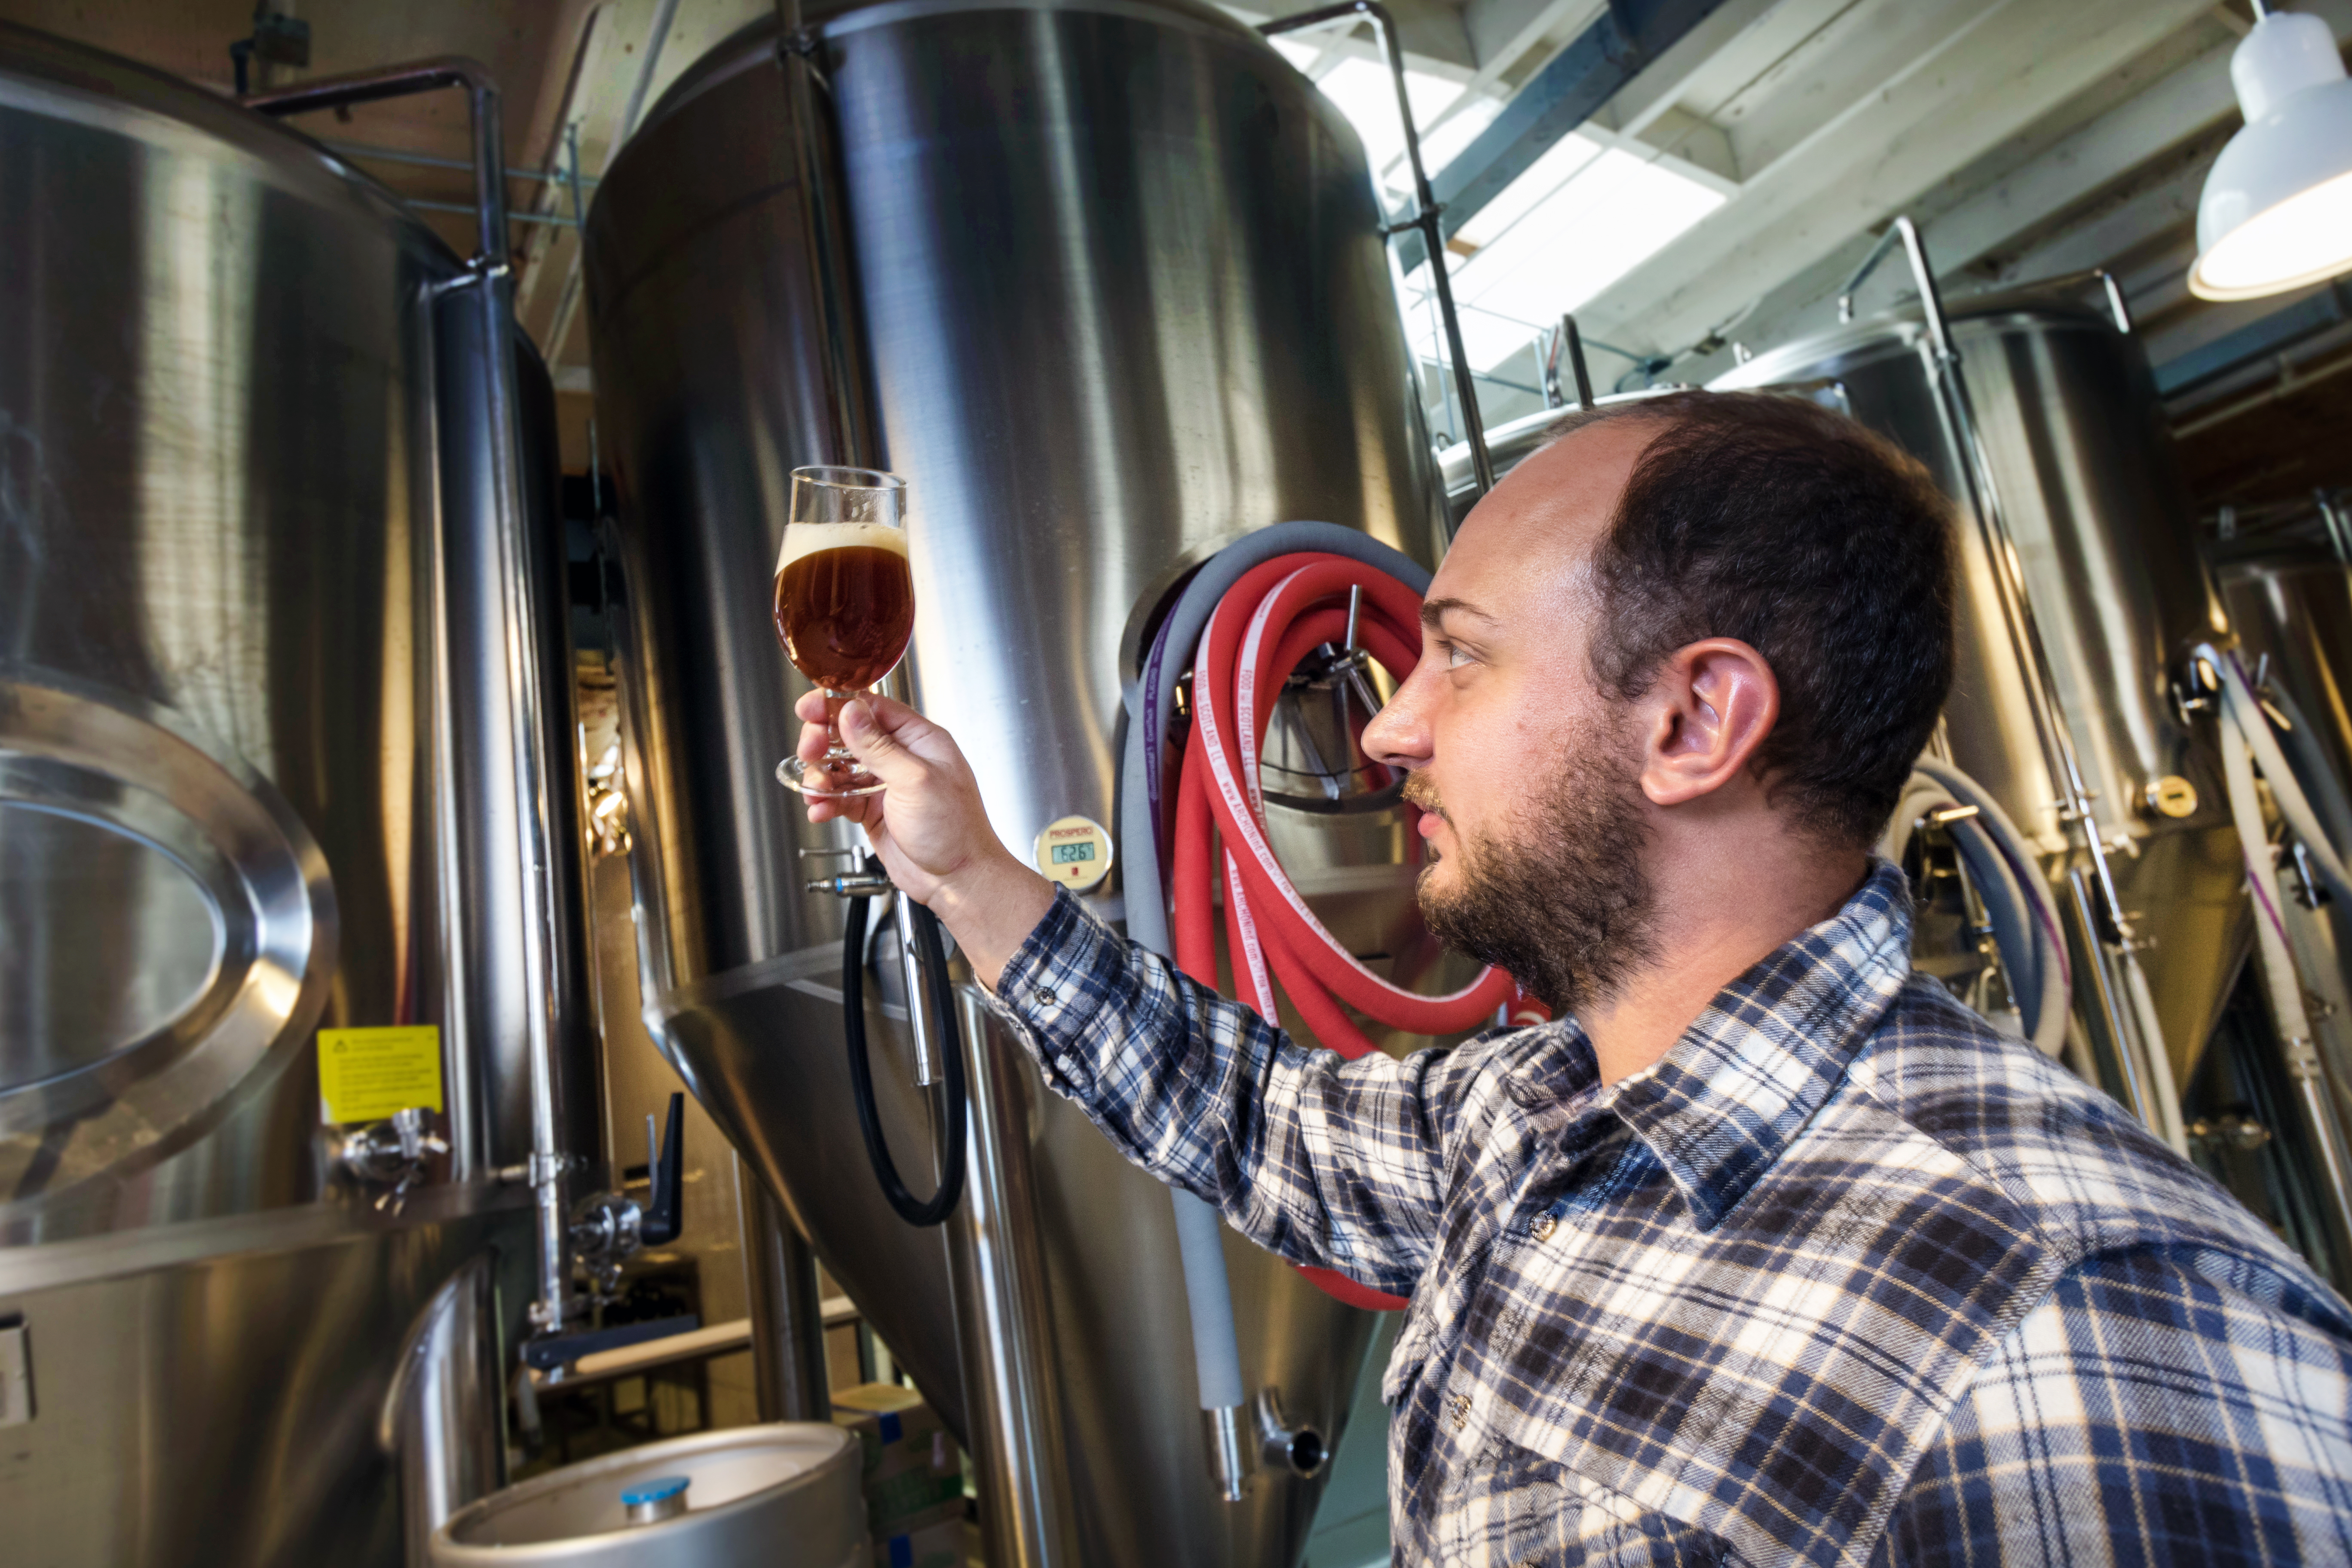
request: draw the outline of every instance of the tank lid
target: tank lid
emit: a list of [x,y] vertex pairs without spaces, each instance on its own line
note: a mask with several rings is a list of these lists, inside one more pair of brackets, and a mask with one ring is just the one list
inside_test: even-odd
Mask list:
[[688,1490],[692,1478],[682,1476],[667,1476],[635,1482],[622,1489],[621,1500],[625,1506],[640,1507],[677,1497]]
[[[1706,382],[1708,389],[1723,391],[1758,388],[1822,374],[1821,367],[1832,362],[1853,363],[1852,356],[1911,352],[1926,335],[1925,319],[1916,303],[1836,326],[1768,350]],[[2105,310],[2092,307],[2064,289],[2031,285],[1951,298],[1944,300],[1946,320],[1956,334],[1991,331],[2090,330],[2114,335],[2116,321]]]
[[[1203,30],[1271,49],[1256,30],[1203,0],[803,0],[803,22],[827,37],[945,14],[983,11],[1086,11]],[[773,65],[782,21],[772,14],[757,16],[715,45],[683,71],[648,108],[629,135],[633,142],[698,96],[748,69]]]
[[155,140],[163,122],[196,131],[219,149],[258,160],[271,170],[279,187],[305,200],[325,204],[356,198],[387,224],[396,226],[430,248],[455,273],[460,260],[419,213],[367,172],[294,127],[189,81],[130,58],[0,19],[0,84],[24,83],[99,109],[112,131]]

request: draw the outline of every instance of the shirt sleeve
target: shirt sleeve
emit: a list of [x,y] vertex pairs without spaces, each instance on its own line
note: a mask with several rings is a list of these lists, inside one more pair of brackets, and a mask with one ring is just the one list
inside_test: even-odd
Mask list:
[[1303,1047],[1246,1008],[1191,980],[1162,957],[1115,935],[1064,890],[1000,975],[993,1008],[1040,1064],[1049,1087],[1076,1102],[1121,1152],[1159,1178],[1211,1202],[1245,1236],[1293,1262],[1328,1268],[1377,1289],[1408,1294],[1434,1247],[1462,1087],[1475,1069],[1476,1046],[1422,1051],[1402,1061],[1377,1053],[1349,1063],[1329,1050]]
[[1885,1564],[2170,1564],[2343,1563],[2352,1558],[2352,1358],[2340,1302],[2279,1271],[2202,1250],[2147,1249],[2101,1256],[2079,1265],[2005,1337],[1955,1409],[1896,1506],[1874,1561]]

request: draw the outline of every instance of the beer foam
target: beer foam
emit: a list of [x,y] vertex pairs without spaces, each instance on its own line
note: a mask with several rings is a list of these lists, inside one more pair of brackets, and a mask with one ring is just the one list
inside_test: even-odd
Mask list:
[[883,523],[794,523],[786,527],[776,569],[779,573],[798,559],[830,550],[861,547],[898,553],[904,559],[908,553],[905,530]]

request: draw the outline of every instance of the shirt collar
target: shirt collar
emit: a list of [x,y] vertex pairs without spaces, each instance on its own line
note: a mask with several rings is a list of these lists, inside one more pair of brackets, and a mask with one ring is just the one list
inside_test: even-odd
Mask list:
[[1875,859],[1868,878],[1835,915],[1777,949],[1722,991],[1654,1068],[1613,1084],[1601,1097],[1659,1158],[1705,1231],[1713,1227],[1778,1159],[1840,1079],[1905,983],[1910,969],[1911,910],[1907,880],[1897,866]]

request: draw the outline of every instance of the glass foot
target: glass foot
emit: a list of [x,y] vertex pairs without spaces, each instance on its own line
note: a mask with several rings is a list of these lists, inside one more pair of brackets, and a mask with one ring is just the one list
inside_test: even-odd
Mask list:
[[882,781],[851,763],[846,765],[826,763],[810,764],[794,755],[781,762],[774,772],[778,783],[793,791],[813,798],[840,798],[884,793],[886,786]]

